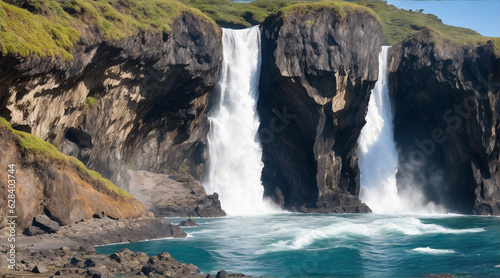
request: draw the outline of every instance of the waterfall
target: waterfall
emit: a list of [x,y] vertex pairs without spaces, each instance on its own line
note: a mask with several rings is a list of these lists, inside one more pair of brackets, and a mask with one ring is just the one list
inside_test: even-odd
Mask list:
[[388,57],[390,46],[383,46],[378,58],[379,64],[378,80],[371,94],[366,119],[366,123],[361,132],[358,149],[359,163],[361,174],[361,188],[360,199],[370,206],[373,211],[379,213],[391,213],[400,212],[402,203],[398,195],[398,190],[396,184],[396,177],[398,162],[398,156],[395,145],[394,139],[393,114],[389,97],[388,80]]
[[209,157],[208,175],[204,185],[208,193],[215,192],[219,194],[222,207],[229,215],[237,215],[260,214],[274,211],[273,206],[270,202],[263,200],[263,194],[264,190],[261,181],[261,176],[263,165],[261,158],[262,150],[258,137],[258,128],[260,123],[256,108],[258,97],[258,87],[260,75],[261,54],[260,49],[260,33],[259,26],[242,30],[223,29],[223,61],[218,84],[216,90],[218,94],[218,101],[209,112],[210,130],[208,135]]
[[388,63],[390,46],[383,46],[378,58],[379,64],[378,80],[371,94],[366,119],[366,124],[363,128],[358,143],[358,153],[361,176],[361,188],[360,197],[375,213],[409,213],[414,214],[445,213],[444,208],[426,200],[424,195],[416,184],[406,184],[404,191],[399,191],[396,182],[396,176],[398,164],[398,156],[394,140],[393,113],[390,100],[388,84]]

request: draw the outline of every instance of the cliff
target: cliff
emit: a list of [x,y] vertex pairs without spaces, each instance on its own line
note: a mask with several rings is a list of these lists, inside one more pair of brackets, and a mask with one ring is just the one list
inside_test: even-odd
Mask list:
[[369,212],[369,208],[358,199],[360,185],[356,151],[357,139],[364,124],[370,92],[376,81],[378,70],[378,56],[381,38],[381,25],[371,11],[358,5],[342,2],[321,2],[310,4],[300,4],[288,7],[267,18],[262,27],[262,65],[258,110],[261,118],[260,135],[262,143],[264,167],[262,175],[265,193],[286,209],[307,212]]
[[[122,188],[130,190],[130,176],[128,170],[141,170],[168,174],[187,169],[196,179],[201,179],[207,162],[206,137],[209,126],[205,111],[208,101],[208,94],[216,84],[222,57],[221,30],[213,21],[197,10],[188,7],[177,1],[148,1],[105,2],[83,1],[62,2],[48,1],[41,3],[26,2],[19,8],[2,2],[2,29],[8,35],[3,35],[0,62],[0,112],[15,128],[29,132],[58,147],[61,152],[76,157],[91,169],[96,170]],[[57,38],[68,37],[66,46]],[[213,197],[202,194],[200,201]],[[27,31],[35,32],[33,41]],[[62,30],[60,35],[53,30]],[[40,47],[44,42],[48,47]]]
[[492,43],[473,45],[460,45],[434,29],[426,28],[391,49],[390,90],[394,99],[395,115],[395,135],[400,163],[397,178],[400,189],[404,190],[408,187],[416,187],[422,189],[427,199],[459,213],[489,214],[500,215],[499,128],[499,103],[500,58]]
[[[9,173],[6,168],[0,174],[0,186],[2,197],[2,202],[0,207],[1,227],[5,227],[8,220],[6,216],[8,212],[8,195],[14,193],[9,191],[8,184],[15,184],[15,209],[16,221],[20,228],[25,228],[31,226],[34,216],[45,214],[62,225],[72,224],[83,219],[91,219],[94,214],[114,218],[139,218],[147,215],[144,205],[127,192],[117,187],[108,180],[102,178],[98,173],[88,170],[83,164],[73,157],[63,155],[53,146],[34,136],[24,132],[13,130],[4,118],[0,118],[0,163],[5,166],[14,164],[14,171]],[[9,174],[16,178],[8,178]],[[7,182],[12,179],[16,182]]]

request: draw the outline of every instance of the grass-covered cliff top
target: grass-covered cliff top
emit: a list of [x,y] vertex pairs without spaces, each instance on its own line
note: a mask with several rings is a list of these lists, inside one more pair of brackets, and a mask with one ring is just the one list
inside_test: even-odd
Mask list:
[[283,16],[285,17],[289,14],[297,14],[302,15],[322,10],[326,8],[333,10],[338,18],[344,18],[348,12],[356,12],[354,11],[364,12],[372,14],[376,16],[375,12],[370,9],[352,2],[340,1],[310,1],[312,2],[299,3],[295,3],[282,8],[277,11],[278,16]]
[[176,0],[49,0],[42,1],[32,0],[2,0],[0,4],[0,49],[3,54],[18,54],[25,57],[31,54],[36,54],[42,57],[47,56],[62,56],[68,60],[72,59],[71,50],[80,37],[79,26],[88,25],[94,25],[101,30],[106,38],[114,40],[130,36],[141,30],[153,30],[169,32],[174,19],[184,12],[190,12],[213,22],[209,17],[195,8],[189,7]]
[[238,3],[227,0],[43,0],[0,0],[0,51],[4,54],[15,54],[23,56],[34,54],[41,56],[61,56],[68,60],[72,59],[71,49],[81,36],[78,26],[93,24],[109,39],[120,39],[134,34],[140,30],[155,30],[168,32],[174,19],[183,12],[187,11],[205,18],[215,24],[212,19],[223,27],[247,27],[262,23],[269,15],[285,16],[290,13],[307,12],[324,7],[330,7],[342,16],[346,10],[364,9],[374,14],[383,26],[383,45],[393,45],[402,41],[410,35],[419,31],[425,27],[432,28],[455,43],[465,45],[492,43],[500,53],[500,38],[487,38],[472,30],[446,25],[434,15],[399,9],[382,1],[351,1],[347,2],[336,0],[309,1],[271,0],[257,0],[251,3]]
[[[383,27],[383,45],[393,45],[403,41],[406,37],[419,31],[425,27],[429,27],[438,31],[445,36],[449,37],[450,41],[463,45],[473,45],[479,43],[485,43],[490,40],[497,45],[496,49],[500,48],[500,39],[483,37],[478,33],[470,29],[452,26],[444,24],[439,18],[431,14],[425,14],[425,12],[411,11],[400,9],[392,5],[388,5],[383,1],[351,1],[347,2],[335,0],[311,1],[267,0],[257,0],[251,3],[236,3],[229,0],[180,0],[189,5],[198,8],[212,18],[219,24],[223,26],[249,26],[258,24],[264,21],[266,17],[274,13],[279,13],[283,15],[293,11],[300,11],[307,12],[325,6],[330,6],[335,8],[342,7],[338,10],[349,9],[355,9],[361,6],[368,8],[377,16]],[[335,4],[339,2],[343,3],[344,5]]]
[[110,190],[118,195],[128,199],[133,199],[132,195],[115,185],[108,179],[103,178],[99,173],[92,170],[87,169],[83,163],[74,157],[62,154],[55,146],[31,134],[13,129],[8,121],[4,118],[0,116],[0,127],[3,127],[12,132],[16,139],[20,149],[23,154],[31,154],[35,156],[37,160],[49,163],[62,163],[69,166],[74,167],[83,175],[106,187]]

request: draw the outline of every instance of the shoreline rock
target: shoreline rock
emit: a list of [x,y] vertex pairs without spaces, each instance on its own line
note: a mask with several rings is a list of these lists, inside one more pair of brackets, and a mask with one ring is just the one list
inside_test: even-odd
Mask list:
[[[22,248],[33,250],[55,249],[63,247],[69,247],[73,248],[80,246],[87,248],[97,245],[101,245],[126,242],[135,242],[160,238],[175,237],[186,237],[187,235],[183,230],[176,225],[174,225],[165,220],[157,219],[136,219],[132,220],[126,219],[115,220],[106,217],[101,219],[94,219],[66,226],[61,226],[56,233],[33,236],[18,235],[16,239],[16,246]],[[8,231],[2,229],[2,243],[5,242],[5,235]]]
[[216,217],[225,216],[226,214],[222,209],[217,193],[208,196],[204,187],[190,173],[184,172],[172,174],[163,174],[153,173],[146,171],[138,171],[128,170],[131,180],[131,193],[139,200],[143,202],[147,209],[159,217]]

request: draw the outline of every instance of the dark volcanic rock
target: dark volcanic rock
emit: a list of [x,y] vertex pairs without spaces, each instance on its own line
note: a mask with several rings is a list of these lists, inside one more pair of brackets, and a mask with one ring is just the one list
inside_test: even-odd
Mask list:
[[167,173],[187,167],[196,179],[201,179],[207,161],[206,136],[209,126],[205,111],[208,99],[207,95],[216,84],[222,57],[221,30],[204,17],[183,11],[171,24],[172,29],[169,33],[155,32],[140,32],[128,38],[117,40],[107,40],[96,26],[75,26],[82,35],[80,40],[72,49],[73,60],[65,61],[61,58],[32,56],[21,58],[2,55],[0,61],[0,114],[16,126],[24,127],[33,134],[57,146],[64,153],[78,157],[85,164],[124,189],[129,189],[129,178],[127,168]]
[[186,227],[194,227],[199,226],[196,222],[191,219],[187,219],[189,220],[182,221],[179,225],[179,226]]
[[221,270],[216,274],[216,278],[226,278],[227,276],[227,272],[225,270]]
[[328,6],[317,11],[301,12],[300,8],[287,13],[269,17],[262,25],[262,64],[258,110],[261,118],[260,135],[263,148],[264,167],[262,177],[266,195],[272,198],[283,207],[291,210],[309,212],[370,212],[369,208],[358,199],[359,189],[359,169],[357,161],[357,140],[364,124],[370,92],[377,79],[381,34],[381,25],[373,15],[363,10],[350,10],[342,17]]
[[399,154],[398,187],[404,191],[408,186],[420,189],[428,200],[445,207],[454,212],[481,214],[500,214],[500,180],[499,99],[500,61],[491,44],[471,47],[457,46],[430,29],[425,29],[391,49],[390,87],[396,109],[395,118],[395,138]]

